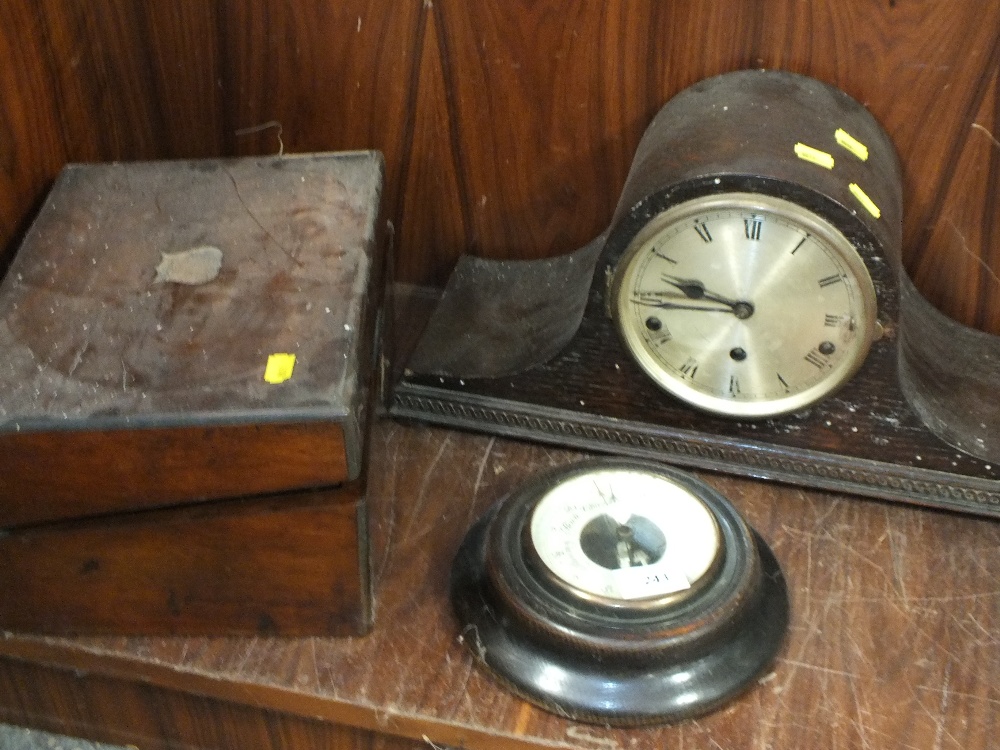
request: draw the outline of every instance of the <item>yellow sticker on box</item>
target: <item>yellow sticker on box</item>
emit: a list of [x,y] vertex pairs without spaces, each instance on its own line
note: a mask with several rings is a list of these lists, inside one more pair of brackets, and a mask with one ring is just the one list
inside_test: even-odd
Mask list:
[[264,380],[269,383],[275,384],[285,382],[291,378],[294,368],[297,356],[293,353],[272,353],[268,358],[264,374]]

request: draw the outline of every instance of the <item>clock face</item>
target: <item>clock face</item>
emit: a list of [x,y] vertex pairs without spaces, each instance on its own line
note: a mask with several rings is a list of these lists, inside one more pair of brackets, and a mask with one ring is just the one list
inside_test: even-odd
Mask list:
[[720,557],[721,539],[713,513],[691,491],[660,475],[631,469],[606,469],[575,475],[554,486],[539,501],[531,516],[529,539],[533,554],[539,559],[552,580],[572,596],[606,605],[641,608],[673,603],[695,591]]
[[736,193],[699,197],[660,213],[637,235],[621,259],[612,285],[612,310],[625,345],[641,367],[661,387],[683,400],[704,410],[737,417],[764,417],[801,409],[829,394],[852,376],[864,360],[876,333],[876,301],[873,283],[858,253],[842,233],[822,218],[790,202],[764,195]]

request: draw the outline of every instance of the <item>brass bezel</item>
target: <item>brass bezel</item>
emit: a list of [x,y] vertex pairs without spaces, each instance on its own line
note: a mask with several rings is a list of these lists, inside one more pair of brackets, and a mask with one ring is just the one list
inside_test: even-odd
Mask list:
[[[652,218],[632,240],[616,265],[610,288],[610,311],[624,345],[639,366],[659,387],[690,405],[705,411],[736,418],[764,418],[792,412],[806,407],[829,395],[850,380],[862,365],[877,335],[877,299],[872,279],[863,259],[851,242],[827,220],[793,202],[765,194],[735,192],[700,196],[671,207]],[[630,323],[629,309],[633,304],[623,292],[634,275],[642,249],[655,237],[670,227],[703,214],[721,210],[773,213],[798,226],[835,252],[853,278],[861,296],[856,323],[856,336],[850,354],[839,361],[822,380],[807,388],[779,398],[740,401],[716,396],[695,388],[663,367],[648,351],[643,338]]]

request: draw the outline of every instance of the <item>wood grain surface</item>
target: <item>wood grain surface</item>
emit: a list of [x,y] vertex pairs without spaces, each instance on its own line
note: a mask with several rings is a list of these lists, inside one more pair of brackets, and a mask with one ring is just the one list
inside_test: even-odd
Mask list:
[[258,494],[334,486],[348,478],[344,433],[340,424],[318,421],[302,423],[225,425],[139,429],[59,431],[29,433],[1,432],[0,439],[0,520],[4,527],[131,511]]
[[[470,748],[649,748],[928,748],[972,750],[991,747],[997,731],[1000,602],[1000,527],[994,522],[709,474],[702,477],[730,498],[773,548],[789,584],[792,619],[787,641],[772,669],[744,695],[717,713],[670,727],[628,731],[572,723],[527,705],[502,690],[474,665],[446,599],[450,563],[465,530],[487,507],[539,470],[578,459],[578,454],[492,438],[385,422],[377,425],[372,450],[371,510],[376,601],[376,628],[365,638],[97,638],[63,639],[8,635],[0,638],[0,652],[8,664],[26,664],[38,669],[73,669],[134,685],[147,685],[151,696],[187,693],[396,736]],[[53,705],[20,684],[5,683],[0,693],[10,721],[33,710],[47,715],[88,713],[86,707]],[[174,736],[172,722],[209,721],[193,709],[177,708],[173,718],[157,731]],[[115,723],[114,717],[99,713],[101,723]],[[62,683],[82,684],[67,672]]]
[[0,627],[49,634],[236,635],[363,635],[372,625],[366,543],[361,533],[366,509],[358,482],[338,488],[191,505],[177,509],[124,513],[76,522],[52,523],[0,534],[0,623]]
[[[85,736],[91,740],[150,750],[429,750],[428,742],[384,736],[373,732],[177,692],[168,692],[132,681],[96,676],[81,676],[69,681],[64,670],[36,668],[30,665],[11,661],[0,663],[0,694],[6,698],[16,694],[20,700],[14,705],[0,699],[0,717],[71,736]],[[65,743],[46,746],[53,750],[65,748]]]
[[[75,166],[63,170],[0,288],[0,526],[222,498],[332,486],[361,475],[384,267],[380,211],[382,160],[376,152],[346,154]],[[284,378],[267,378],[273,354],[291,355],[294,367]],[[214,253],[214,267],[190,262],[206,251]]]
[[920,288],[946,313],[984,330],[1000,334],[1000,278],[996,271],[996,198],[1000,177],[996,79],[1000,63],[1000,5],[972,0],[944,4],[927,0],[855,0],[823,5],[777,0],[735,5],[727,0],[681,3],[638,0],[589,3],[584,0],[405,0],[389,5],[372,0],[202,3],[191,0],[165,5],[119,0],[90,7],[64,0],[11,0],[0,9],[0,244],[12,244],[63,162],[380,148],[386,155],[389,217],[397,230],[399,279],[417,283],[441,283],[462,251],[505,258],[538,258],[581,247],[607,225],[641,132],[657,109],[675,92],[703,77],[742,67],[778,67],[812,75],[841,87],[868,106],[892,136],[905,166],[905,259]]

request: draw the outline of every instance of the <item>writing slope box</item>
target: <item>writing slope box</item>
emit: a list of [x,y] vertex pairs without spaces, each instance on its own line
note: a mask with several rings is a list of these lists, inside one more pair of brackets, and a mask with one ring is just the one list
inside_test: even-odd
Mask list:
[[55,635],[339,636],[364,634],[371,626],[371,605],[364,526],[365,503],[358,481],[334,488],[203,503],[17,528],[0,534],[0,629]]
[[0,285],[0,528],[229,498],[321,488],[360,479],[363,469],[382,271],[379,209],[383,178],[382,156],[375,151],[286,157],[69,166],[63,170]]

